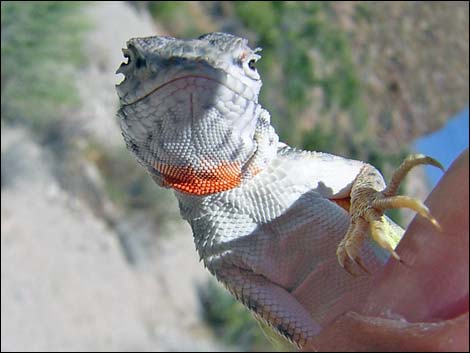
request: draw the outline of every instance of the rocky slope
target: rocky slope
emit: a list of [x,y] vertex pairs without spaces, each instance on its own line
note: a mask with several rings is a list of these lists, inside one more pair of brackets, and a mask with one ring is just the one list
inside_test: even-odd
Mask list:
[[[208,274],[198,260],[189,227],[181,222],[169,222],[170,236],[165,236],[147,219],[135,215],[131,218],[116,210],[103,191],[101,177],[96,165],[85,159],[71,160],[76,165],[74,170],[49,150],[35,143],[31,133],[20,127],[2,126],[1,257],[1,351],[61,350],[100,351],[208,351],[224,349],[217,344],[201,320],[197,287],[208,279]],[[151,21],[125,2],[94,3],[87,9],[89,17],[95,25],[85,42],[89,64],[78,76],[83,105],[79,112],[67,118],[85,127],[81,139],[101,139],[117,148],[123,143],[114,118],[117,104],[113,83],[116,79],[114,73],[121,57],[120,49],[129,37],[159,33]],[[139,257],[139,261],[129,262],[129,251]],[[167,206],[177,212],[175,202]]]

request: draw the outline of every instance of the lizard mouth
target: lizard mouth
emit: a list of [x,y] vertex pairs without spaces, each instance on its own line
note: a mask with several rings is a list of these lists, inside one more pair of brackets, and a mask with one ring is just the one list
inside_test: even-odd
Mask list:
[[[207,75],[195,74],[187,74],[182,76],[173,78],[159,85],[149,92],[124,105],[128,105],[137,103],[145,99],[155,93],[156,93],[167,86],[173,85],[178,86],[178,82],[189,82],[192,78],[194,82],[199,79],[211,81],[216,84],[221,85],[230,90],[226,85],[218,80],[211,77]],[[238,93],[232,90],[233,94],[238,94]]]
[[210,82],[214,85],[220,87],[219,90],[229,91],[232,97],[239,96],[245,99],[257,103],[257,94],[248,86],[239,81],[234,77],[220,70],[211,67],[204,63],[198,62],[176,70],[170,68],[168,71],[162,69],[154,71],[149,69],[144,73],[138,71],[133,68],[133,58],[131,55],[127,62],[123,62],[117,72],[125,75],[124,79],[119,83],[116,87],[121,103],[123,106],[137,103],[166,88],[181,85],[182,82],[195,81],[200,81]]

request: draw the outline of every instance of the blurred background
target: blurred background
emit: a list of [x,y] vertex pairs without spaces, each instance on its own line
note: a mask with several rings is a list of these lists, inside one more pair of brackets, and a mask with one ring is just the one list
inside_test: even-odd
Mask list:
[[[123,60],[121,49],[130,37],[160,35],[192,38],[208,32],[224,31],[248,38],[251,46],[263,48],[259,69],[264,83],[260,102],[271,112],[273,123],[283,141],[304,149],[325,151],[367,161],[381,169],[387,179],[406,154],[416,150],[437,158],[447,166],[468,144],[469,60],[469,2],[257,2],[186,1],[88,2],[1,2],[1,351],[56,350],[217,351],[262,351],[275,349],[253,318],[209,277],[196,255],[189,226],[181,220],[172,192],[156,186],[126,150],[114,115],[119,103],[113,86],[122,79],[113,73]],[[424,200],[441,175],[420,167],[408,177],[402,191]],[[411,215],[395,213],[391,215],[405,226]]]

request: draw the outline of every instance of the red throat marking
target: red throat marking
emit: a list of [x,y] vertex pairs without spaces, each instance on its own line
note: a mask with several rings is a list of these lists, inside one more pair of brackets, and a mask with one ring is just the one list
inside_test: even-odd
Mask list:
[[196,170],[191,167],[178,167],[160,163],[156,163],[155,168],[163,177],[164,185],[180,191],[195,195],[207,195],[232,189],[240,185],[242,178],[242,172],[240,163],[227,163],[200,170]]

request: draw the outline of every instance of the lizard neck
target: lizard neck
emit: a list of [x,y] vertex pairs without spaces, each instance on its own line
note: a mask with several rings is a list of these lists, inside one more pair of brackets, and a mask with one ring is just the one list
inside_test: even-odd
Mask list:
[[254,147],[252,152],[248,154],[245,162],[235,161],[227,161],[214,165],[207,165],[206,168],[196,169],[191,166],[171,166],[155,163],[154,167],[159,173],[161,177],[160,184],[163,186],[173,188],[179,194],[197,196],[205,196],[230,190],[240,186],[266,168],[272,160],[276,157],[278,142],[278,137],[270,122],[269,112],[261,108],[256,119],[256,127],[254,131],[252,144]]

